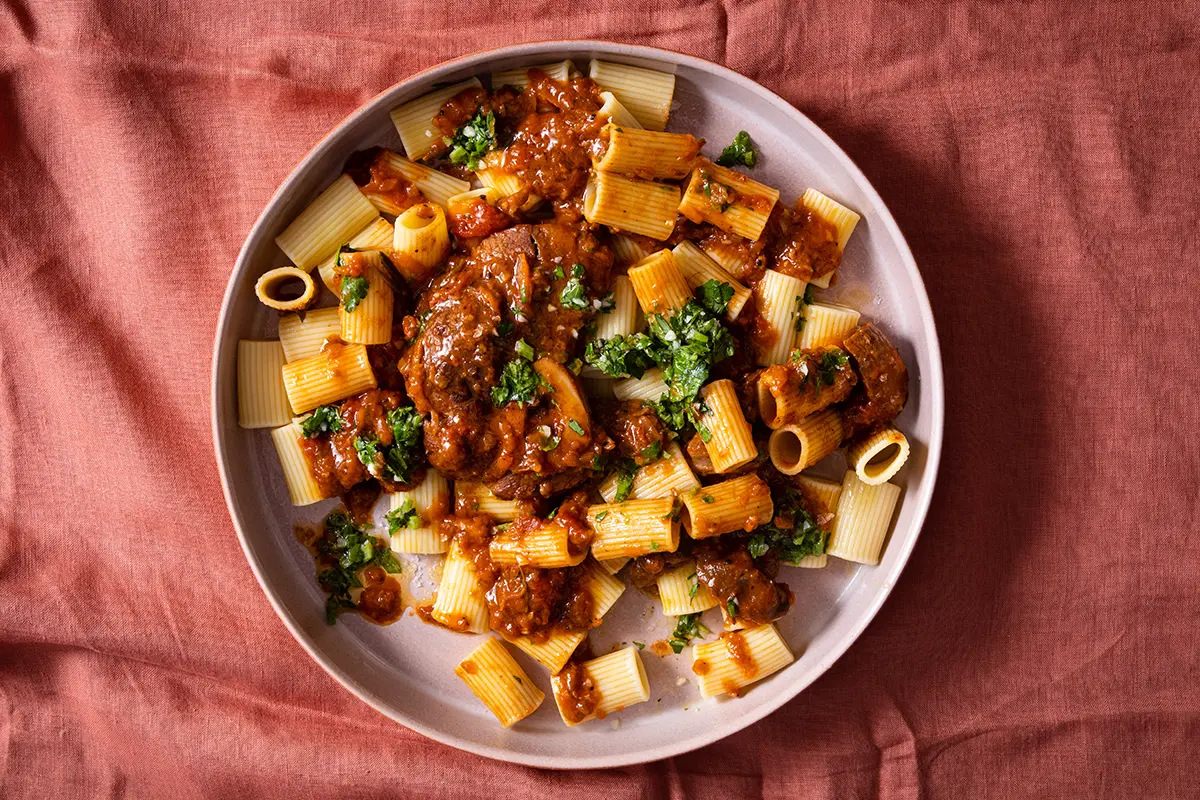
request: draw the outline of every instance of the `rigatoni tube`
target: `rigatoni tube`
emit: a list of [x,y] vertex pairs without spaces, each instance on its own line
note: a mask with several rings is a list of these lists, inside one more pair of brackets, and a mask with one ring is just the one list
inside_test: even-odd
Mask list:
[[299,414],[309,411],[319,406],[335,402],[378,386],[364,345],[349,345],[338,342],[328,342],[317,355],[287,363],[282,368],[284,384],[293,413]]
[[647,314],[670,314],[683,308],[691,298],[692,292],[671,251],[665,249],[653,253],[628,270],[628,277],[643,312]]
[[465,682],[472,692],[497,718],[504,727],[509,727],[530,714],[541,704],[545,696],[518,664],[499,639],[489,637],[485,642],[469,654],[455,669],[455,674]]
[[675,498],[669,497],[655,499],[629,500],[619,503],[590,506],[588,510],[588,523],[595,533],[591,550],[593,556],[599,560],[622,557],[633,557],[654,552],[675,552],[679,543],[679,524],[676,518]]
[[771,521],[774,507],[769,487],[757,474],[752,473],[713,484],[702,486],[681,494],[683,505],[681,522],[692,539],[706,538],[741,530],[749,531]]
[[[702,427],[700,432],[715,472],[724,473],[749,463],[757,457],[757,449],[753,441],[751,429],[740,406],[732,380],[724,379],[707,384],[700,392],[705,409],[701,419]],[[704,432],[708,432],[708,439],[704,440]]]
[[843,426],[839,412],[833,408],[806,417],[796,424],[783,426],[772,433],[768,442],[768,454],[775,468],[786,475],[793,475],[818,462],[837,449],[843,438]]
[[618,230],[639,234],[661,241],[667,239],[673,231],[680,194],[678,187],[630,178],[607,172],[593,172],[584,193],[583,208],[586,219],[593,224],[602,224]]

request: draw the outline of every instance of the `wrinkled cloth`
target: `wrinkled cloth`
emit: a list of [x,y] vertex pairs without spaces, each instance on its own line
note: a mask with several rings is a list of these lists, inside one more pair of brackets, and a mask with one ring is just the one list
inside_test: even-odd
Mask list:
[[[2,797],[480,797],[501,790],[515,797],[914,798],[1197,797],[1200,744],[1200,453],[1197,187],[1200,183],[1200,8],[1195,4],[1005,4],[716,2],[464,3],[280,4],[5,0],[0,6],[0,276],[9,293],[0,326],[0,789]],[[525,40],[593,37],[664,46],[721,62],[778,92],[817,122],[854,158],[888,203],[910,243],[930,293],[944,351],[948,410],[944,457],[932,510],[906,571],[875,621],[832,670],[774,715],[718,744],[663,762],[605,772],[552,773],[487,760],[441,746],[392,723],[349,695],[304,654],[274,614],[246,563],[223,501],[209,433],[209,374],[217,310],[241,241],[280,182],[322,135],[361,103],[409,74],[462,53]]]

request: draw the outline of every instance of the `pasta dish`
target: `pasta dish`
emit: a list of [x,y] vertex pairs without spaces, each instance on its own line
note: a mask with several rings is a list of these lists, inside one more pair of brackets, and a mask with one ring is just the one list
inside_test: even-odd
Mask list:
[[[598,719],[651,697],[643,657],[688,658],[702,697],[738,694],[795,660],[775,622],[793,606],[792,585],[836,559],[878,565],[902,490],[893,480],[909,455],[909,442],[893,423],[907,402],[908,371],[895,345],[858,311],[826,300],[860,215],[813,187],[791,203],[752,176],[761,155],[745,130],[709,158],[703,138],[667,130],[675,87],[673,74],[593,60],[583,74],[568,60],[442,85],[390,112],[401,146],[355,152],[342,171],[275,239],[289,263],[262,274],[254,290],[278,314],[278,339],[238,342],[238,408],[242,428],[269,429],[293,505],[333,502],[322,526],[296,529],[315,561],[329,625],[347,613],[384,625],[406,616],[481,638],[454,668],[466,686],[507,728],[539,708],[548,687],[567,726]],[[593,654],[587,636],[627,591],[654,596],[674,628],[666,639]],[[410,560],[436,561],[437,590],[427,602],[406,605],[401,581]],[[516,658],[521,652],[549,674],[534,680]]]

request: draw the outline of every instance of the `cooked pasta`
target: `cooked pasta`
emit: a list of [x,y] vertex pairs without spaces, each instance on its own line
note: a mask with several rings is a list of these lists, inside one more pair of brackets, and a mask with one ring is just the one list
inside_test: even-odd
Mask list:
[[636,647],[629,646],[613,652],[572,666],[584,673],[582,681],[590,685],[591,691],[583,699],[572,691],[566,672],[552,676],[552,685],[561,716],[569,727],[591,719],[603,719],[608,715],[648,700],[650,693],[648,679]]
[[[391,151],[385,151],[381,156],[385,164],[416,186],[429,201],[437,204],[444,209],[448,208],[450,198],[469,190],[470,183],[452,176],[423,164],[417,163]],[[385,202],[382,206],[373,196],[372,200],[381,211],[395,215],[402,213],[406,208]]]
[[699,580],[696,571],[696,564],[692,561],[687,561],[673,569],[667,570],[660,574],[656,583],[663,613],[668,616],[675,616],[702,612],[717,606],[718,602],[706,585]]
[[636,332],[641,326],[641,316],[637,297],[633,285],[628,277],[618,275],[613,278],[612,287],[612,309],[598,317],[594,339],[601,340],[608,339],[619,335],[624,336]]
[[647,179],[680,180],[689,174],[700,150],[700,142],[689,134],[677,134],[623,127],[614,123],[608,127],[608,145],[603,155],[592,160],[596,169]]
[[336,251],[338,247],[380,215],[379,212],[361,192],[349,176],[342,175],[317,197],[274,241],[298,269],[309,270]]
[[505,500],[495,496],[485,484],[461,480],[454,483],[456,514],[485,514],[500,522],[511,522],[523,514],[522,506],[518,501]]
[[[660,458],[636,470],[629,488],[627,499],[640,500],[678,496],[682,497],[701,486],[677,443],[671,443],[663,452]],[[614,471],[597,488],[607,503],[616,503],[622,477],[620,473]]]
[[[513,68],[434,89],[391,112],[404,152],[371,146],[344,159],[345,171],[280,233],[278,260],[259,287],[271,308],[304,310],[246,320],[279,332],[279,340],[239,343],[237,402],[242,426],[270,428],[292,504],[332,501],[321,528],[296,527],[314,559],[328,624],[351,612],[381,625],[403,618],[426,574],[438,581],[433,600],[415,607],[419,621],[486,637],[464,648],[455,672],[506,728],[535,711],[545,696],[520,667],[526,655],[550,671],[559,714],[572,726],[648,699],[646,671],[633,647],[588,659],[591,629],[626,625],[633,616],[609,613],[629,583],[656,595],[674,630],[652,650],[667,659],[689,647],[701,695],[732,694],[791,663],[793,653],[774,625],[796,601],[826,590],[802,584],[820,575],[792,570],[777,577],[774,566],[821,568],[833,557],[878,564],[901,490],[891,484],[909,449],[895,423],[908,400],[909,370],[883,331],[850,308],[814,301],[807,288],[839,281],[841,299],[861,295],[853,251],[835,279],[858,215],[814,190],[788,199],[761,182],[754,131],[740,131],[726,147],[669,123],[674,75],[594,60],[583,77],[570,61]],[[843,445],[850,467],[839,483],[803,472]],[[598,646],[647,636],[619,627],[596,636]],[[702,642],[715,618],[719,608],[724,631],[719,641]],[[314,265],[332,298],[314,284]],[[769,151],[772,170],[788,165]]]
[[354,264],[356,270],[361,272],[360,279],[366,282],[366,289],[360,300],[356,295],[353,303],[347,302],[345,295],[339,309],[340,337],[343,342],[361,344],[383,344],[391,341],[394,305],[394,294],[385,275],[381,252],[377,251],[342,254],[340,265]]
[[758,453],[749,425],[740,407],[732,381],[727,379],[710,383],[701,390],[701,396],[706,407],[701,420],[701,438],[707,431],[709,438],[704,442],[715,473],[728,472],[751,462],[757,457]]
[[680,192],[677,186],[630,178],[607,172],[595,172],[589,181],[583,199],[583,209],[586,219],[593,224],[601,224],[617,230],[642,235],[659,240],[665,240],[670,236],[675,224],[676,210],[679,205]]
[[612,92],[601,92],[600,97],[604,101],[598,112],[602,116],[606,117],[614,124],[627,128],[643,128],[641,124],[621,103]]
[[463,680],[474,694],[497,718],[504,727],[509,727],[535,711],[542,702],[545,696],[518,664],[499,639],[490,638],[469,654],[455,669],[456,675]]
[[696,674],[702,697],[709,698],[722,694],[740,695],[745,687],[778,671],[794,661],[794,656],[774,625],[768,624],[740,631],[723,633],[716,641],[694,645],[692,671]]
[[281,372],[285,359],[284,352],[279,340],[262,341],[240,340],[238,344],[237,375],[239,425],[243,428],[252,429],[285,425],[291,420],[291,414]]
[[680,493],[683,504],[682,523],[688,534],[694,539],[708,538],[736,531],[750,531],[771,521],[774,507],[769,487],[757,474],[753,473],[701,487],[697,486],[689,491]]
[[664,249],[650,255],[628,270],[629,280],[643,312],[647,314],[667,314],[682,309],[691,298],[691,291],[671,251]]
[[412,207],[396,218],[394,229],[394,241],[392,259],[400,273],[410,282],[419,282],[428,276],[432,270],[443,262],[449,251],[449,237],[445,213],[440,206],[429,204],[422,204]]
[[365,345],[349,345],[338,342],[328,342],[317,355],[289,362],[282,367],[283,379],[289,402],[294,413],[300,414],[326,404],[342,400],[377,385]]
[[[363,251],[378,250],[389,254],[394,244],[394,228],[388,220],[378,217],[352,237],[346,243],[351,250]],[[336,295],[340,295],[341,287],[341,276],[334,270],[340,253],[340,249],[331,254],[318,265],[318,272],[324,285]]]
[[[801,490],[804,496],[810,503],[815,502],[819,508],[824,510],[823,515],[817,517],[817,521],[820,526],[827,529],[834,516],[842,489],[842,483],[802,474],[793,476],[793,481]],[[803,568],[822,568],[827,566],[828,555],[825,551],[818,555],[808,555],[796,562],[795,566]]]
[[566,81],[576,71],[573,63],[570,59],[542,65],[520,67],[492,73],[490,81],[494,90],[504,86],[511,86],[521,88],[527,88],[530,84],[529,71],[535,69],[539,70],[551,78],[560,81]]
[[[316,289],[314,280],[307,272],[293,267],[281,267],[270,270],[262,275],[256,283],[255,289],[256,295],[262,304],[279,311],[295,311],[303,309],[311,303],[314,298]],[[282,287],[299,282],[300,290],[296,297],[286,298],[281,296]]]
[[641,378],[627,378],[616,381],[613,388],[614,393],[617,398],[623,400],[633,400],[656,401],[669,392],[669,388],[663,379],[663,372],[657,368],[653,368],[646,371]]
[[301,442],[304,437],[300,425],[293,422],[272,431],[272,437],[281,465],[290,500],[294,506],[305,506],[318,502],[326,497],[312,473]]
[[751,295],[751,290],[732,276],[729,272],[717,263],[692,242],[685,240],[673,249],[675,260],[690,287],[695,290],[711,279],[719,284],[727,284],[733,291],[725,316],[730,320],[735,320]]
[[341,325],[338,306],[308,311],[302,314],[289,314],[279,319],[279,336],[286,361],[290,362],[317,355],[326,342],[341,339]]
[[846,471],[844,478],[827,550],[828,554],[844,560],[873,565],[878,564],[890,526],[893,513],[901,492],[900,487],[888,483],[869,485],[862,482],[854,471]]
[[798,349],[808,349],[831,345],[840,345],[842,341],[857,326],[861,316],[858,311],[834,305],[814,303],[802,306],[800,315],[803,319],[802,327],[796,337],[794,347]]
[[448,544],[438,531],[437,520],[450,512],[451,496],[448,481],[435,469],[430,468],[421,483],[415,489],[398,491],[390,495],[389,506],[389,524],[392,518],[403,519],[403,526],[390,527],[390,546],[394,552],[402,554],[438,554],[446,552]]
[[679,528],[675,498],[665,497],[656,499],[634,500],[591,506],[587,512],[587,520],[594,533],[590,552],[598,560],[645,555],[654,552],[674,552],[679,546]]
[[436,596],[429,615],[438,622],[454,630],[476,633],[486,633],[489,628],[487,603],[476,577],[476,566],[469,556],[457,542],[451,544],[444,562]]
[[759,365],[783,364],[787,362],[793,349],[796,328],[805,289],[804,282],[792,276],[768,269],[754,289],[759,314],[765,322],[768,333],[761,341],[756,354]]
[[910,446],[904,434],[890,425],[852,441],[846,451],[847,462],[854,470],[862,482],[871,485],[886,483],[897,473],[907,460],[910,450]]
[[692,172],[678,208],[679,213],[695,223],[706,222],[750,240],[757,240],[761,235],[779,194],[777,190],[753,180],[742,173],[717,165],[701,157]]
[[444,103],[466,89],[483,86],[477,78],[472,78],[466,81],[443,87],[402,105],[391,112],[391,119],[400,137],[407,157],[414,160],[420,159],[436,146],[444,135],[432,121]]
[[843,438],[843,426],[840,415],[836,409],[827,409],[802,419],[799,423],[783,426],[772,432],[768,445],[768,454],[774,467],[785,475],[793,475],[820,461],[837,449]]
[[656,131],[664,131],[669,116],[674,90],[675,78],[673,74],[637,67],[596,60],[591,60],[589,67],[589,77],[600,86],[613,94],[644,128]]
[[628,266],[635,264],[650,254],[650,250],[645,247],[637,240],[629,236],[618,234],[612,237],[612,247],[616,264]]

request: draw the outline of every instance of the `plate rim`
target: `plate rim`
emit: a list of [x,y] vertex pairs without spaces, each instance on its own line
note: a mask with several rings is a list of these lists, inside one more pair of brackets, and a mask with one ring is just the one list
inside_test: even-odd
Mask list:
[[[822,676],[856,642],[893,591],[922,532],[935,491],[942,452],[945,417],[944,378],[940,344],[928,294],[906,238],[872,183],[844,150],[811,119],[776,92],[723,65],[696,56],[664,48],[593,39],[556,39],[522,42],[467,53],[410,74],[365,101],[322,136],[280,183],[247,233],[228,278],[214,334],[209,399],[214,451],[225,502],[244,554],[261,589],[290,634],[322,669],[353,695],[385,717],[425,737],[463,751],[500,761],[550,769],[589,769],[631,766],[673,757],[719,741],[749,727],[779,709]],[[931,388],[930,431],[925,469],[929,476],[912,498],[906,491],[905,502],[915,503],[911,535],[903,546],[876,596],[864,612],[803,677],[776,687],[775,694],[756,709],[720,726],[640,752],[614,756],[575,757],[524,753],[461,738],[416,721],[373,694],[329,660],[285,607],[266,576],[263,563],[249,541],[232,494],[227,444],[220,417],[221,399],[220,366],[226,355],[223,344],[238,277],[246,269],[251,242],[263,237],[262,229],[271,209],[288,193],[341,131],[375,110],[385,95],[489,59],[530,55],[549,48],[585,50],[688,67],[726,79],[745,91],[756,93],[821,142],[881,212],[877,218],[897,246],[902,266],[913,286],[930,365],[920,376]]]

